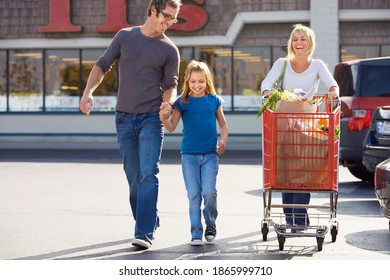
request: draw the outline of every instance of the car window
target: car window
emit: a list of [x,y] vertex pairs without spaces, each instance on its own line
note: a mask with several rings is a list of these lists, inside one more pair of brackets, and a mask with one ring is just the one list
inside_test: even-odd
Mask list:
[[390,85],[389,81],[390,75],[390,67],[388,66],[361,65],[359,66],[360,76],[360,82],[361,92],[360,96],[371,97],[390,97]]
[[334,77],[338,84],[340,91],[340,96],[353,96],[355,93],[355,87],[356,75],[356,71],[352,71],[351,65],[340,64],[335,68]]

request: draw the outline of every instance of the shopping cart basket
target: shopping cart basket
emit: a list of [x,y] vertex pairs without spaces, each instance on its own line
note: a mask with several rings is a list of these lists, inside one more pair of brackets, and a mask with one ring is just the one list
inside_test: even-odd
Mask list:
[[[280,113],[266,109],[262,115],[263,123],[263,191],[264,218],[261,225],[262,239],[266,242],[270,227],[273,226],[277,236],[280,250],[284,249],[286,237],[316,237],[318,250],[322,251],[325,235],[330,231],[332,238],[332,243],[336,241],[339,225],[336,219],[338,192],[338,185],[339,141],[338,136],[340,116],[340,103],[334,105],[332,100],[331,104],[324,102],[327,108],[326,112],[310,113]],[[291,192],[298,193],[322,193],[329,194],[329,205],[301,204],[292,204],[272,203],[274,192],[285,193]],[[307,213],[305,219],[310,217],[310,224],[300,225],[286,223],[282,208],[305,208]],[[326,218],[327,224],[322,223]],[[324,211],[330,212],[324,215]]]

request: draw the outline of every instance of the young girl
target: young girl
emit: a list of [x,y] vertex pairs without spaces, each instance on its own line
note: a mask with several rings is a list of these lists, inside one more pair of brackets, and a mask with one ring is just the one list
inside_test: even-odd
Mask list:
[[[160,113],[160,118],[164,126],[169,132],[173,132],[176,128],[181,116],[183,123],[183,136],[181,148],[182,160],[182,171],[189,201],[189,210],[192,238],[190,244],[194,246],[202,245],[203,228],[201,218],[201,207],[202,197],[204,202],[203,217],[206,225],[205,236],[206,241],[212,242],[216,235],[217,201],[216,180],[218,172],[218,156],[224,153],[228,134],[228,126],[222,108],[222,100],[217,95],[213,85],[210,71],[208,67],[205,63],[192,60],[189,64],[185,73],[185,79],[182,94],[173,105],[174,109],[172,116],[169,119],[169,110],[165,111],[167,104],[162,103]],[[219,125],[221,137],[218,142],[216,124],[217,120]]]

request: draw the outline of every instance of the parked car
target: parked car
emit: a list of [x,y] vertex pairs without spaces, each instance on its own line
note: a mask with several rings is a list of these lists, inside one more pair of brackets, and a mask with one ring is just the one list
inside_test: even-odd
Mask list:
[[377,165],[390,157],[390,102],[389,106],[385,106],[377,108],[373,113],[371,119],[370,126],[365,138],[363,146],[363,157],[362,161],[364,165],[369,172],[374,172]]
[[[375,191],[380,207],[381,213],[390,220],[390,217],[390,105],[377,108],[373,113],[371,118],[370,127],[366,135],[363,146],[363,163],[369,172],[373,171],[375,175],[374,179]],[[390,229],[390,221],[389,221],[389,231]]]
[[334,72],[334,76],[340,88],[341,108],[340,133],[340,164],[347,167],[354,176],[364,181],[374,181],[374,172],[367,169],[362,162],[362,149],[363,141],[369,128],[372,112],[376,108],[385,104],[390,104],[390,57],[381,57],[377,58],[364,59],[340,63],[335,66]]
[[[375,173],[375,192],[379,202],[382,215],[389,219],[390,219],[390,159],[388,159],[377,165]],[[389,231],[390,229],[390,220],[389,221]]]

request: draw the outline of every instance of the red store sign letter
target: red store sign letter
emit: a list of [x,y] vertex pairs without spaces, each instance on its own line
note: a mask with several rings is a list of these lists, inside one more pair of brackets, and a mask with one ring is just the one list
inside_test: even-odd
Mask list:
[[49,14],[50,21],[48,26],[39,27],[39,32],[77,32],[81,31],[81,26],[73,25],[70,21],[70,5],[69,0],[50,0],[50,16]]
[[[179,13],[178,18],[185,21],[184,23],[179,22],[178,24],[173,25],[170,29],[178,30],[183,31],[193,31],[197,30],[201,28],[206,24],[208,20],[208,16],[205,10],[200,7],[193,5],[185,5],[183,4],[180,9]],[[192,0],[195,2],[199,4],[204,4],[204,0]]]
[[[83,28],[80,26],[74,25],[71,23],[70,0],[50,0],[50,6],[49,25],[39,27],[39,32],[80,32]],[[129,0],[106,0],[106,23],[103,25],[95,27],[97,32],[115,32],[122,28],[132,26],[127,23],[126,16],[126,2]],[[191,5],[186,5],[182,4],[178,17],[181,21],[179,23],[171,27],[171,29],[183,31],[194,31],[200,29],[207,23],[208,17],[206,11],[199,6]],[[204,0],[192,0],[200,5],[204,4]]]
[[99,26],[96,27],[96,31],[99,32],[115,32],[122,28],[131,26],[127,24],[126,17],[126,0],[116,0],[114,1],[106,0],[106,21],[105,25]]

